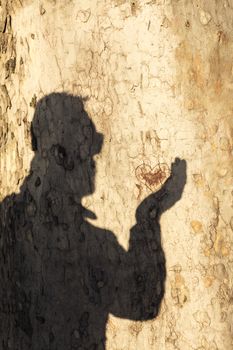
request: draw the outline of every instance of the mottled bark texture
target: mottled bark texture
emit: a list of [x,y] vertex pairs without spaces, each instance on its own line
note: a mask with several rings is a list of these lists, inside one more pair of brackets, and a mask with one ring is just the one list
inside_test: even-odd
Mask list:
[[232,109],[232,47],[233,5],[231,1],[171,0],[97,0],[63,1],[1,0],[0,5],[0,292],[0,349],[27,350],[99,349],[114,350],[232,350],[232,243],[233,216],[232,207]]

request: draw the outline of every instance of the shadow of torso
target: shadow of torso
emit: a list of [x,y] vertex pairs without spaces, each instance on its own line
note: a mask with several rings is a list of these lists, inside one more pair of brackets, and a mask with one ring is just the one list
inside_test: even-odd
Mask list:
[[35,179],[30,179],[22,188],[21,193],[7,197],[1,205],[1,219],[3,236],[8,241],[4,243],[8,250],[10,282],[7,289],[12,291],[8,303],[12,308],[10,325],[15,341],[15,349],[53,350],[74,349],[105,349],[105,332],[109,313],[124,318],[141,321],[151,319],[156,316],[164,291],[165,267],[165,260],[160,241],[160,225],[153,220],[153,225],[148,221],[137,223],[131,230],[129,249],[127,253],[119,244],[115,236],[112,232],[94,226],[85,219],[86,212],[80,203],[76,203],[72,196],[56,188],[42,193],[38,202],[29,190],[30,182]]

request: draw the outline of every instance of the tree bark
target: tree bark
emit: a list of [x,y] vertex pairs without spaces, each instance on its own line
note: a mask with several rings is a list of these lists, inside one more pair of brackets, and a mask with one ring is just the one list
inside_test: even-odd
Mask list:
[[0,7],[0,214],[1,253],[0,260],[0,348],[17,350],[36,349],[149,349],[232,350],[232,233],[233,227],[232,196],[232,80],[232,32],[233,6],[230,0],[220,1],[120,0],[42,1],[4,0]]

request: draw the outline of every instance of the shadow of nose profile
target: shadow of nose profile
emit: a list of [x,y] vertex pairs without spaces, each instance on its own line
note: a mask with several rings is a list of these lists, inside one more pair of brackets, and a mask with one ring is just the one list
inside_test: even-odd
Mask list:
[[[101,151],[104,136],[97,132],[93,122],[85,110],[82,98],[63,93],[53,93],[41,99],[37,104],[31,130],[32,147],[35,153],[31,163],[30,174],[24,181],[20,189],[20,193],[9,196],[1,203],[0,213],[4,255],[8,257],[1,263],[9,265],[7,288],[1,292],[0,338],[3,349],[7,349],[9,336],[13,339],[13,348],[19,350],[62,350],[67,349],[104,350],[106,345],[106,326],[109,314],[126,319],[140,321],[149,320],[157,317],[164,294],[164,285],[166,276],[165,257],[161,244],[160,215],[175,204],[181,197],[186,181],[186,162],[180,159],[173,163],[171,175],[160,191],[152,194],[143,201],[136,210],[136,223],[130,231],[129,250],[125,251],[120,245],[112,232],[95,226],[85,219],[96,216],[81,205],[81,199],[95,191],[95,164],[93,157]],[[109,210],[105,215],[111,215],[113,222],[115,214]],[[6,305],[13,311],[7,315]],[[150,215],[155,207],[157,215]]]

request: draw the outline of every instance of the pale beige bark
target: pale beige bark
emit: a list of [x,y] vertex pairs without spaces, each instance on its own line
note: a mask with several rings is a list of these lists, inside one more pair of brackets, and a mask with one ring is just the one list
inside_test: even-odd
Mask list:
[[[55,92],[64,92],[78,96],[86,97],[85,108],[99,132],[104,135],[104,144],[101,153],[95,156],[97,168],[94,194],[83,198],[82,204],[97,215],[94,225],[112,231],[124,249],[128,250],[130,230],[135,224],[135,210],[144,199],[157,189],[142,178],[137,171],[144,163],[151,173],[160,162],[170,167],[176,156],[187,161],[187,182],[181,199],[161,217],[161,234],[167,273],[164,298],[158,317],[148,321],[133,321],[110,315],[107,325],[107,349],[115,350],[142,349],[159,349],[163,350],[184,349],[232,350],[232,326],[233,317],[232,300],[232,234],[233,224],[232,201],[232,132],[232,90],[233,86],[232,63],[233,42],[232,37],[233,5],[231,0],[214,1],[182,0],[135,1],[93,0],[69,1],[1,1],[0,22],[0,184],[0,197],[2,202],[13,193],[18,193],[29,172],[34,154],[31,148],[31,134],[30,129],[37,102],[45,96]],[[5,349],[14,347],[10,334]],[[4,282],[7,287],[8,276],[5,272]],[[12,258],[4,257],[9,264]]]

